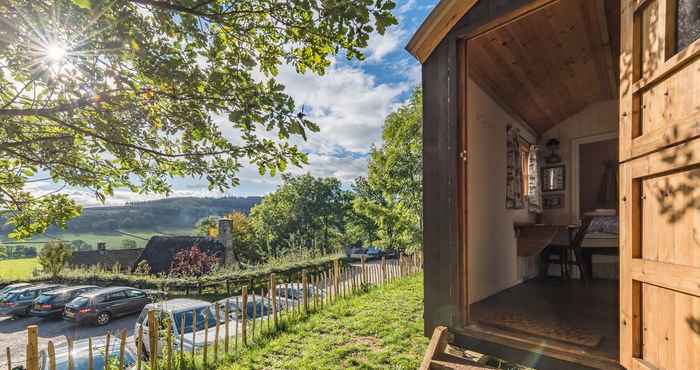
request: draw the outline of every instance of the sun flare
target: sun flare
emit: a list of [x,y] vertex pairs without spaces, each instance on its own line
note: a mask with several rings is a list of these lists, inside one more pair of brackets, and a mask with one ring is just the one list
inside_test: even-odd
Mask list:
[[65,47],[59,44],[50,44],[46,49],[46,56],[49,61],[55,63],[61,63],[65,58],[67,54],[67,51]]

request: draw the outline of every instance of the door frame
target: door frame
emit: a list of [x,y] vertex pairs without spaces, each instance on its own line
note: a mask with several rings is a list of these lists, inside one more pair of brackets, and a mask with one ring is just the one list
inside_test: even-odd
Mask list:
[[580,185],[579,181],[580,175],[580,145],[616,139],[620,137],[618,131],[605,133],[573,139],[571,142],[571,199],[571,217],[570,222],[577,224],[580,219]]

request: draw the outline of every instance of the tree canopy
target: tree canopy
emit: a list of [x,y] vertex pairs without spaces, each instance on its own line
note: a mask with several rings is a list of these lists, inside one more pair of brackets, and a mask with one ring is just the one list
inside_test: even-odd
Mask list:
[[190,176],[207,179],[210,189],[224,190],[238,183],[237,173],[243,165],[256,165],[262,174],[284,171],[290,163],[301,167],[308,158],[289,141],[295,136],[305,140],[307,133],[319,130],[298,108],[275,77],[281,64],[291,65],[299,72],[325,73],[335,55],[361,59],[371,32],[384,33],[386,27],[396,23],[391,11],[395,5],[392,0],[325,1],[321,0],[0,0],[0,208],[6,211],[16,239],[42,232],[50,225],[63,226],[81,210],[67,195],[59,192],[38,195],[28,190],[31,181],[48,180],[63,186],[89,187],[101,201],[122,187],[138,193],[170,193],[172,176]]
[[353,210],[374,222],[365,226],[365,234],[370,235],[377,235],[377,244],[384,248],[413,250],[422,248],[422,94],[421,90],[415,90],[408,102],[387,117],[383,131],[383,145],[371,148],[367,179],[356,180],[356,196],[353,202]]

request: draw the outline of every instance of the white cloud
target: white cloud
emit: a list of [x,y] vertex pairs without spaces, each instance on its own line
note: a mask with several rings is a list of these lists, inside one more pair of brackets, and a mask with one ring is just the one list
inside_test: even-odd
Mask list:
[[404,29],[397,26],[394,26],[387,29],[383,36],[375,32],[369,38],[367,47],[364,51],[367,56],[366,61],[368,62],[377,63],[382,61],[384,57],[399,49],[403,46],[403,40],[406,33]]

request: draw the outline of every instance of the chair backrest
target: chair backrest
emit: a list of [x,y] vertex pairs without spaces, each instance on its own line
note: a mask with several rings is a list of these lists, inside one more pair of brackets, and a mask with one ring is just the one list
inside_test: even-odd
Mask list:
[[592,219],[591,217],[584,217],[581,224],[577,229],[572,242],[571,247],[576,248],[580,248],[586,235],[588,229],[591,223]]

